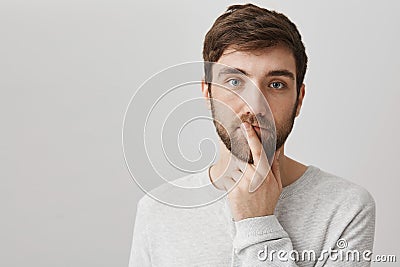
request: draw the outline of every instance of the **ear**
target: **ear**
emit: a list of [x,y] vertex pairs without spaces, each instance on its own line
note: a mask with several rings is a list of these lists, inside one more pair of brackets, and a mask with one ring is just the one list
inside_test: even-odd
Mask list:
[[305,84],[302,84],[302,85],[300,89],[298,99],[298,103],[296,111],[296,117],[300,114],[301,106],[302,108],[303,101],[305,94]]
[[208,88],[208,84],[206,84],[204,78],[201,82],[201,87],[202,93],[206,101],[206,105],[209,110],[211,109],[210,97]]

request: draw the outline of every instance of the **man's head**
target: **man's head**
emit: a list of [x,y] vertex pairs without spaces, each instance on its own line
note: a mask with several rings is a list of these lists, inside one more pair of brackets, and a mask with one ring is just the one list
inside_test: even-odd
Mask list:
[[[268,110],[272,112],[276,130],[276,149],[280,148],[285,142],[292,129],[295,118],[299,113],[304,95],[304,86],[303,82],[307,66],[307,57],[301,36],[296,27],[287,17],[282,14],[252,5],[252,4],[230,6],[227,11],[218,18],[205,36],[203,51],[203,58],[205,62],[215,62],[229,66],[234,69],[239,71],[236,77],[232,76],[228,79],[218,81],[219,86],[215,86],[215,69],[212,64],[205,64],[205,84],[203,90],[204,95],[210,98],[212,112],[217,132],[228,149],[238,158],[252,163],[252,157],[245,138],[238,127],[241,121],[245,120],[251,123],[257,118],[259,126],[268,128]],[[256,97],[238,86],[242,81],[244,76],[255,84],[261,93]],[[224,103],[236,116],[228,115],[217,103]],[[268,102],[269,108],[262,105],[264,101]],[[260,129],[255,129],[261,138]],[[268,141],[260,138],[263,143]]]

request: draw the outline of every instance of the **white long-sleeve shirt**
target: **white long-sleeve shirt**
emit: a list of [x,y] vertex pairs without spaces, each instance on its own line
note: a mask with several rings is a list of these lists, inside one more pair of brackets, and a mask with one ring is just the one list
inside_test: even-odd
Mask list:
[[[149,266],[170,267],[208,266],[212,267],[227,266],[370,266],[369,259],[373,258],[372,252],[375,226],[375,203],[371,195],[363,188],[347,180],[325,172],[314,166],[310,165],[302,176],[293,183],[283,188],[274,215],[244,219],[237,222],[232,221],[228,202],[226,197],[207,206],[189,209],[175,208],[161,203],[147,196],[143,197],[138,204],[129,267],[145,267]],[[186,184],[200,184],[209,181],[208,172],[206,171],[182,178]]]

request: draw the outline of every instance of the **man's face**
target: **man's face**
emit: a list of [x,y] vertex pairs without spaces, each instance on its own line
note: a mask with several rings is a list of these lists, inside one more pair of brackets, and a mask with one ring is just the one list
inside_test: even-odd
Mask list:
[[[217,62],[231,67],[224,71],[220,64],[217,71],[213,70],[213,84],[211,90],[211,107],[215,125],[220,138],[233,155],[242,160],[253,164],[253,158],[245,137],[240,128],[240,122],[246,121],[253,125],[256,132],[263,144],[268,157],[284,144],[293,127],[294,120],[297,115],[297,111],[296,69],[295,60],[291,51],[284,46],[274,46],[261,51],[243,52],[232,49],[227,49]],[[276,134],[276,139],[271,137],[274,130]],[[238,74],[231,70],[239,70]],[[274,119],[275,127],[271,124]],[[218,76],[218,72],[225,74]]]

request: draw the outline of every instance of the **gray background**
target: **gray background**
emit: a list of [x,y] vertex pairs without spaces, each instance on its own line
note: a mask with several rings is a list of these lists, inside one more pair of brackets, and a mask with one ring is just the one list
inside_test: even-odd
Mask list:
[[[215,19],[233,1],[140,1],[13,1],[0,1],[0,118],[1,122],[0,141],[0,211],[0,266],[127,266],[137,201],[143,194],[132,180],[125,166],[121,145],[121,129],[124,112],[131,96],[143,81],[159,70],[178,63],[201,59],[202,38]],[[264,6],[284,12],[297,24],[303,36],[310,60],[306,82],[307,88],[304,106],[286,147],[287,154],[306,164],[311,164],[354,181],[369,190],[377,202],[377,216],[375,254],[400,254],[398,250],[398,220],[399,186],[398,159],[400,127],[398,121],[400,93],[399,82],[399,4],[395,1],[316,1],[253,1]],[[374,266],[394,266],[394,264],[374,264]]]

